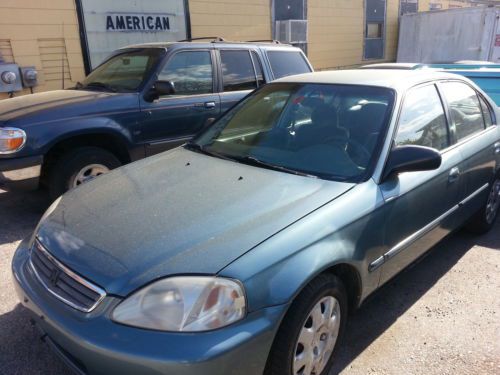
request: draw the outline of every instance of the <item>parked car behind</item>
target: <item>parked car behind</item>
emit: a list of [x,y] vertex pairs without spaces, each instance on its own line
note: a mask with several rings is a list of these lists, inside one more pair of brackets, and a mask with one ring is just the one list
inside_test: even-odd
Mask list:
[[312,71],[312,67],[300,49],[287,45],[263,42],[247,43],[217,41],[211,42],[186,42],[137,45],[120,49],[98,67],[81,83],[71,89],[48,92],[0,101],[0,186],[8,188],[37,188],[40,182],[49,187],[53,197],[57,197],[65,191],[119,166],[180,145],[212,122],[247,94],[265,83],[285,76]]
[[492,102],[474,83],[457,75],[419,71],[355,70],[307,74],[281,79],[255,91],[194,140],[179,148],[123,167],[67,193],[50,206],[32,237],[19,244],[12,265],[17,293],[50,344],[74,369],[86,374],[269,375],[328,374],[350,312],[381,286],[447,235],[464,225],[480,233],[492,228],[500,207],[500,114]]

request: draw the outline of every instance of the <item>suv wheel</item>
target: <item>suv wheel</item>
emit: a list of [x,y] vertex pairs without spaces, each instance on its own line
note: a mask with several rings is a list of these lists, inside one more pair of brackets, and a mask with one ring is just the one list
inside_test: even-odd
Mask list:
[[333,364],[334,354],[337,349],[347,321],[347,297],[345,288],[340,280],[335,275],[324,274],[319,276],[306,286],[293,303],[283,321],[276,336],[265,371],[265,375],[327,375]]
[[58,160],[52,169],[50,175],[49,186],[50,194],[53,199],[57,198],[65,192],[107,172],[121,165],[120,161],[110,152],[100,148],[94,147],[84,147],[63,154]]

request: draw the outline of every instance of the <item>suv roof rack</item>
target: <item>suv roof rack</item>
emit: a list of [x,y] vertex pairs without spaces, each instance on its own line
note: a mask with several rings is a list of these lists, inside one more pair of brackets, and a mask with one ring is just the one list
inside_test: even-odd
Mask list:
[[179,41],[180,42],[189,42],[197,40],[203,40],[212,39],[212,42],[223,42],[227,41],[223,38],[218,36],[209,36],[205,37],[201,37],[184,39]]
[[276,44],[282,44],[279,40],[269,39],[270,40],[264,39],[260,40],[250,40],[245,42],[253,43],[252,42],[256,43],[261,42],[266,42]]

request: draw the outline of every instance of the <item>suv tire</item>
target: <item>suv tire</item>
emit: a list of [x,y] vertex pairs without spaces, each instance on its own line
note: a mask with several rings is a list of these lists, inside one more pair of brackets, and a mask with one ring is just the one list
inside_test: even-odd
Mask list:
[[121,163],[115,155],[108,151],[97,147],[83,147],[68,152],[62,155],[57,161],[51,170],[49,178],[49,190],[51,198],[55,199],[64,193],[82,182],[76,183],[77,176],[83,176],[86,170],[90,171],[85,181],[89,180],[96,176],[121,166]]

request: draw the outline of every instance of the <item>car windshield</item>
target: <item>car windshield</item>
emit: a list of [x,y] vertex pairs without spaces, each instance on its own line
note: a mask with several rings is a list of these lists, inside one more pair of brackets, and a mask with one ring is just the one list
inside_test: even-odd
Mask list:
[[364,179],[377,159],[377,151],[385,135],[393,105],[395,95],[393,91],[387,88],[352,85],[285,83],[270,84],[255,92],[237,105],[212,126],[189,144],[187,148],[213,155],[284,172],[313,176],[330,180],[355,182]]
[[142,84],[147,77],[150,70],[155,67],[164,52],[163,49],[155,48],[134,50],[121,53],[112,57],[99,66],[87,76],[85,80],[76,87],[78,88],[102,90],[120,92],[127,92],[136,91]]

